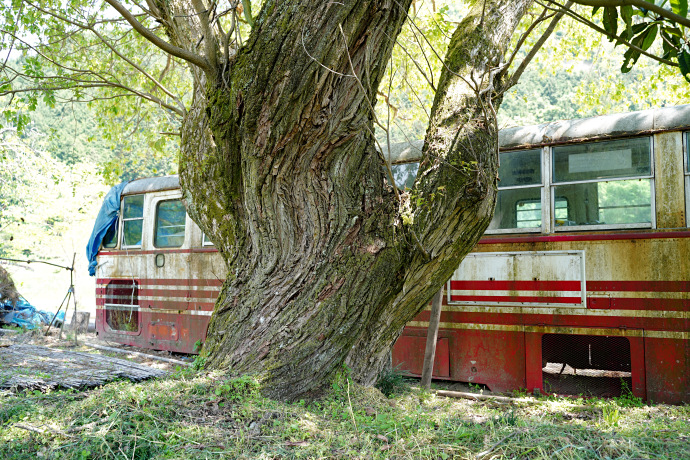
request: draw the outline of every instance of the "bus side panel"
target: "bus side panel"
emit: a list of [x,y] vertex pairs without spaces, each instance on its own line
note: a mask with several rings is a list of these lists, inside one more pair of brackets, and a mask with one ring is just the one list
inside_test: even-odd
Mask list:
[[[406,370],[410,374],[417,376],[421,376],[423,368],[424,352],[426,344],[426,331],[418,328],[411,329],[403,336],[401,336],[392,352],[393,367]],[[449,340],[448,335],[448,331],[439,331],[435,356],[432,374],[434,378],[446,379],[450,377]]]
[[[451,380],[487,385],[492,391],[507,391],[525,387],[525,354],[524,333],[516,330],[484,330],[480,324],[477,329],[454,329],[440,328],[438,334],[437,353],[435,357],[433,376],[441,379],[450,377]],[[401,336],[393,347],[393,365],[413,375],[421,375],[426,342],[427,328],[408,325]],[[416,317],[414,324],[428,322],[429,311],[425,311]],[[446,312],[442,312],[441,322],[444,322]]]
[[647,338],[645,340],[645,363],[648,375],[647,384],[647,395],[650,401],[670,404],[690,403],[690,382],[688,378],[688,355],[689,349],[688,340],[681,340],[661,338]]
[[487,385],[491,391],[502,392],[526,387],[525,372],[525,332],[517,331],[489,330],[475,329],[458,329],[453,331],[454,339],[453,353],[451,363],[453,370],[453,379],[468,382]]
[[[198,353],[197,341],[202,341],[210,319],[210,317],[197,315],[187,314],[161,313],[153,311],[145,314],[145,319],[148,326],[146,330],[147,338],[150,347],[155,349],[183,353]],[[204,335],[196,334],[197,331],[203,331]]]

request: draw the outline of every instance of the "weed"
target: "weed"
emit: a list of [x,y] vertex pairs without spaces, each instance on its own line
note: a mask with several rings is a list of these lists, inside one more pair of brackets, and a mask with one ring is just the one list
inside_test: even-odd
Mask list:
[[621,414],[618,408],[612,405],[603,405],[602,410],[601,421],[599,425],[606,427],[618,427],[621,418]]
[[530,396],[530,395],[526,388],[519,388],[516,390],[512,391],[511,396],[514,398],[526,398]]
[[621,396],[613,398],[619,406],[624,407],[641,407],[645,405],[641,398],[637,397],[632,394],[632,391],[627,383],[625,379],[621,379]]
[[248,375],[244,375],[239,377],[225,381],[216,387],[214,393],[217,396],[236,402],[246,399],[251,399],[259,396],[260,384],[254,377]]
[[483,385],[477,384],[470,382],[468,382],[468,385],[471,391],[474,391],[480,393],[478,394],[483,394]]
[[203,370],[206,364],[207,358],[204,356],[198,355],[194,360],[191,365],[190,368],[194,371],[198,371]]
[[495,416],[493,420],[494,424],[498,426],[515,426],[519,420],[517,415],[511,410],[509,412]]
[[375,386],[387,397],[389,397],[400,394],[403,394],[409,390],[409,386],[405,382],[405,375],[399,370],[399,366],[383,370],[382,371]]

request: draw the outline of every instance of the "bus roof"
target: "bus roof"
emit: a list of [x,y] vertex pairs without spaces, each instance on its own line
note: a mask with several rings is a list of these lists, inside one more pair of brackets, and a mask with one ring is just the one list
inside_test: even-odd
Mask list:
[[154,177],[136,179],[128,183],[122,191],[122,195],[127,195],[158,191],[180,189],[179,177],[176,175],[168,175],[170,176]]
[[[505,128],[499,131],[499,150],[522,149],[577,142],[636,136],[668,131],[690,130],[690,104],[678,106],[667,107],[627,113],[615,114],[579,119],[558,121],[536,125]],[[421,161],[423,140],[414,140],[409,142],[391,145],[390,152],[391,163],[397,164]],[[388,158],[389,154],[387,146],[383,145],[384,157]]]
[[537,125],[502,129],[499,134],[499,145],[501,150],[535,147],[575,142],[579,141],[626,137],[649,134],[666,131],[690,130],[690,104],[678,106],[661,108],[580,119],[554,122]]

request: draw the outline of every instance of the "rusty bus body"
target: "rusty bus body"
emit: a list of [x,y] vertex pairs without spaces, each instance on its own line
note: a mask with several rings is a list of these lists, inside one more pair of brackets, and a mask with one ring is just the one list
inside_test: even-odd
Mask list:
[[[670,403],[690,403],[690,234],[686,212],[690,202],[690,170],[688,159],[690,105],[676,107],[502,130],[499,139],[501,163],[498,201],[495,218],[477,247],[462,263],[445,288],[434,373],[435,378],[482,384],[495,391],[517,390],[585,394],[597,386],[599,395],[617,395],[628,386],[636,397]],[[118,231],[98,253],[96,329],[102,338],[136,346],[191,353],[204,338],[212,310],[226,271],[222,257],[183,211],[177,177],[135,180],[124,188]],[[421,372],[429,314],[428,308],[408,324],[393,350],[394,365],[416,376]],[[393,150],[396,180],[413,182],[420,151],[416,147]]]
[[[445,287],[434,374],[436,378],[483,384],[495,391],[522,389],[547,393],[618,395],[627,388],[642,399],[671,403],[690,403],[690,237],[686,210],[690,199],[688,148],[690,125],[690,105],[504,130],[500,134],[499,192],[494,220],[474,251],[464,260]],[[429,307],[408,324],[393,350],[394,364],[416,375],[420,375],[430,311]]]
[[96,329],[100,338],[134,346],[187,353],[196,353],[197,342],[204,340],[215,302],[226,274],[225,264],[218,252],[194,222],[187,216],[182,203],[178,176],[134,180],[124,188],[117,232],[104,243],[98,254],[96,300]]

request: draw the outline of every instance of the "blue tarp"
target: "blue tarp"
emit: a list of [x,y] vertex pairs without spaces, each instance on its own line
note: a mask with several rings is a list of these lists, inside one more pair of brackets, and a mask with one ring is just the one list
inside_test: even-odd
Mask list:
[[92,233],[86,248],[87,257],[89,261],[89,272],[90,276],[95,276],[97,262],[96,257],[102,241],[107,232],[112,226],[117,225],[117,221],[120,208],[121,193],[127,184],[126,181],[111,188],[105,198],[102,206],[97,216]]
[[[48,325],[53,318],[54,314],[47,312],[38,310],[22,297],[13,306],[10,300],[0,304],[0,324],[7,324],[28,329],[33,329],[43,324]],[[64,320],[65,314],[62,310],[56,318],[55,323],[59,325]]]

